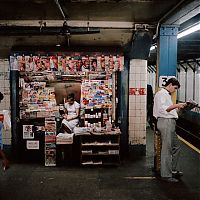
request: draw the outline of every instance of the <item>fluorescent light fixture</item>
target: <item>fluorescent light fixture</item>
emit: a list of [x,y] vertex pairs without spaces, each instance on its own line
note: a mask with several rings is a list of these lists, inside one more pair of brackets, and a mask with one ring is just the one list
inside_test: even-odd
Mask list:
[[190,29],[187,29],[179,33],[178,32],[177,39],[178,39],[185,36],[197,31],[200,30],[200,22],[198,22],[198,24],[189,28]]
[[56,44],[57,48],[58,47],[62,46],[60,44]]

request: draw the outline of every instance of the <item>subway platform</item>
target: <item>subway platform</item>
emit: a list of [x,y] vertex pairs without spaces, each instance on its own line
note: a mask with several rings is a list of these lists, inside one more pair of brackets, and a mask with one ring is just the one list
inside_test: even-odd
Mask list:
[[120,166],[116,167],[76,167],[72,166],[50,167],[46,167],[39,164],[26,163],[24,164],[11,162],[11,167],[5,172],[0,169],[0,200],[23,200],[21,199],[30,200],[104,200],[166,200],[200,200],[200,158],[199,153],[181,141],[182,149],[181,164],[184,175],[178,183],[172,183],[164,182],[156,178],[152,169],[154,165],[153,138],[153,133],[148,127],[147,132],[147,151],[146,156],[123,160]]

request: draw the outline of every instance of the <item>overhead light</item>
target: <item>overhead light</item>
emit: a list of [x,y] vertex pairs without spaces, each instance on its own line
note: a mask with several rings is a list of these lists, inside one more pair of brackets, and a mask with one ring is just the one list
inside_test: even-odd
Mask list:
[[200,30],[200,22],[198,22],[198,24],[191,27],[179,33],[178,32],[177,39],[178,39],[185,36],[197,31]]
[[158,46],[154,45],[150,47],[150,51],[154,50],[154,49]]
[[61,45],[60,44],[56,44],[56,47],[60,47]]
[[[197,22],[199,23],[195,25],[179,33],[178,32],[177,39],[178,39],[183,37],[192,33],[200,30],[200,22]],[[151,46],[150,51],[154,50],[154,49],[158,46],[155,45]]]

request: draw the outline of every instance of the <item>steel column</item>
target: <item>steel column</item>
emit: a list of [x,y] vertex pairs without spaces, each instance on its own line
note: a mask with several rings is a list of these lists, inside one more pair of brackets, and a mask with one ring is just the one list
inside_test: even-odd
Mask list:
[[[177,26],[162,25],[160,28],[158,45],[157,52],[157,68],[158,66],[157,72],[158,76],[156,77],[158,78],[157,83],[159,83],[159,80],[161,76],[176,76],[177,62],[177,36],[178,30]],[[160,171],[160,163],[161,143],[161,137],[159,133],[159,131],[155,131],[154,134],[154,146],[155,152],[154,150],[155,155],[154,160],[154,167],[156,172],[159,173]],[[176,97],[174,96],[175,98],[172,100],[175,101]]]
[[157,62],[158,66],[158,73],[159,77],[162,76],[176,76],[177,58],[177,36],[178,30],[177,26],[173,25],[162,25],[160,28],[160,32],[158,46],[158,58]]
[[11,100],[10,98],[11,106],[11,122],[12,126],[11,130],[12,134],[12,147],[13,153],[18,160],[19,152],[19,137],[17,125],[18,121],[19,111],[19,106],[18,108],[19,102],[19,90],[18,92],[19,84],[19,72],[17,71],[12,71],[11,69],[10,74],[10,82]]

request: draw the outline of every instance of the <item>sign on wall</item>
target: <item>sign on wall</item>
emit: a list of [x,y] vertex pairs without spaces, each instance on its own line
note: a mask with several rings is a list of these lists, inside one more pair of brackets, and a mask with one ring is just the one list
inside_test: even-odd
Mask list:
[[167,81],[169,80],[167,79],[173,78],[177,78],[174,76],[160,76],[159,79],[159,87],[164,87],[165,86]]

